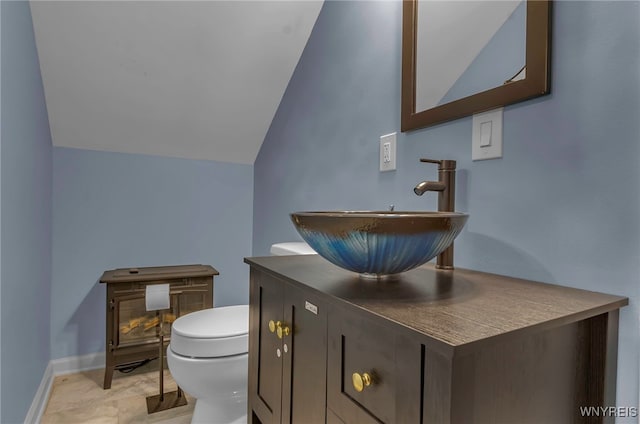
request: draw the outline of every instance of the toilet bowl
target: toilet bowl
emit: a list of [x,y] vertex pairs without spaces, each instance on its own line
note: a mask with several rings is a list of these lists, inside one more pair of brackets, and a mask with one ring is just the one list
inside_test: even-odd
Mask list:
[[248,363],[248,305],[236,305],[202,310],[185,315],[177,319],[172,325],[171,340],[167,350],[167,362],[173,378],[182,389],[196,399],[192,423],[206,423],[225,424],[246,423]]
[[[224,424],[238,424],[247,422],[248,341],[249,319],[249,305],[237,305],[207,309],[187,314],[176,319],[172,325],[171,340],[167,350],[167,361],[169,369],[176,383],[187,393],[196,399],[191,423]],[[272,245],[272,254],[280,255],[309,254],[313,252],[306,243],[295,243]]]

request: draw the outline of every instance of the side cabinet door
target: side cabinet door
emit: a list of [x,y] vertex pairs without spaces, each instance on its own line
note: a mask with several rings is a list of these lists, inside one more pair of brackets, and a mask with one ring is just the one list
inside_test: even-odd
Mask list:
[[327,352],[327,323],[328,311],[326,305],[308,291],[285,284],[285,324],[290,330],[288,335],[283,336],[284,359],[283,368],[283,401],[282,422],[292,424],[324,424],[326,420],[326,374]]
[[398,334],[398,330],[373,319],[361,311],[350,311],[339,309],[332,312],[329,318],[328,379],[328,406],[344,423],[379,424],[419,424],[421,416],[421,386],[423,362],[423,348],[418,340]]
[[250,279],[250,321],[248,403],[249,422],[255,422],[255,417],[263,424],[271,423],[276,424],[281,422],[282,404],[282,359],[283,349],[282,342],[277,336],[276,331],[272,332],[269,325],[270,321],[275,323],[284,321],[283,314],[283,283],[268,275],[252,269]]

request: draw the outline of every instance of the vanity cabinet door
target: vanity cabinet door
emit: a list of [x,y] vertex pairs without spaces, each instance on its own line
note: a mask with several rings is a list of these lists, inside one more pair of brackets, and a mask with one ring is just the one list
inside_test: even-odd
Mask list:
[[250,312],[248,412],[250,423],[273,424],[287,423],[322,424],[326,423],[326,368],[327,346],[327,308],[318,298],[308,292],[266,274],[252,270],[250,290]]
[[327,350],[327,307],[316,297],[306,290],[302,290],[286,284],[285,289],[285,302],[284,321],[291,329],[289,335],[283,337],[283,353],[284,364],[283,371],[283,399],[282,422],[294,424],[324,424],[326,420],[326,372]]
[[390,327],[375,322],[364,314],[344,310],[330,314],[329,321],[328,383],[328,407],[334,411],[339,419],[346,423],[399,423],[403,424],[420,423],[421,399],[421,375],[423,351],[422,345],[399,334]]
[[267,275],[252,271],[250,286],[250,324],[249,347],[249,380],[248,389],[249,417],[253,416],[263,424],[279,424],[281,420],[282,396],[282,342],[278,338],[273,325],[269,323],[283,322],[283,301],[284,287],[281,281]]

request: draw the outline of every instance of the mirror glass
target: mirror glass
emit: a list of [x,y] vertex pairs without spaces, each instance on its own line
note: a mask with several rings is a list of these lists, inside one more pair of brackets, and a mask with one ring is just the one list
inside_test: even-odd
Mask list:
[[525,64],[526,9],[524,0],[516,1],[443,1],[419,0],[417,11],[416,66],[416,110],[421,111],[498,86],[520,73]]
[[549,1],[543,0],[405,0],[403,14],[402,131],[410,130],[469,115],[544,94],[549,92],[548,56],[549,52]]

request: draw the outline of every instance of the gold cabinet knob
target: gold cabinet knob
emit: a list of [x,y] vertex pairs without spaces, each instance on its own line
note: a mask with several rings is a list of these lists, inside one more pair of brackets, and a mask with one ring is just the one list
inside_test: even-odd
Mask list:
[[274,333],[279,326],[281,325],[280,321],[277,321],[277,323],[272,320],[270,320],[268,324],[269,330],[272,333]]
[[370,386],[372,382],[371,374],[365,373],[360,374],[356,372],[352,376],[352,382],[354,389],[358,392],[363,392],[364,388]]
[[281,339],[285,336],[288,336],[290,333],[290,328],[287,326],[286,325],[282,326],[281,323],[277,323],[280,325],[277,325],[277,336],[280,340]]

